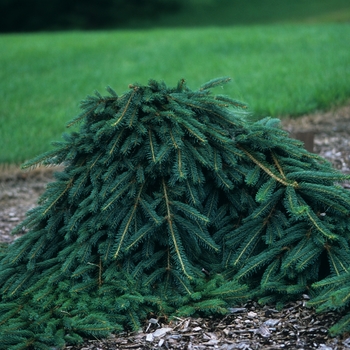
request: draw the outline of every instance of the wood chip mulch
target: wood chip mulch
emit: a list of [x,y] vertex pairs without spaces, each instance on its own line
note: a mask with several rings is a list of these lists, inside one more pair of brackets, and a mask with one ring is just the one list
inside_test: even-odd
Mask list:
[[350,338],[331,338],[328,333],[328,329],[342,316],[338,313],[316,314],[305,306],[309,296],[304,295],[302,300],[288,304],[281,310],[277,310],[272,307],[266,306],[262,307],[255,302],[249,302],[241,307],[229,309],[230,313],[222,318],[175,318],[171,322],[163,323],[159,319],[151,318],[146,321],[142,330],[136,333],[127,333],[117,334],[103,340],[87,340],[83,346],[67,346],[66,349],[75,350],[135,349],[186,349],[190,350],[201,349],[220,349],[224,350],[235,349],[253,350],[258,349],[320,349],[325,350],[350,349]]

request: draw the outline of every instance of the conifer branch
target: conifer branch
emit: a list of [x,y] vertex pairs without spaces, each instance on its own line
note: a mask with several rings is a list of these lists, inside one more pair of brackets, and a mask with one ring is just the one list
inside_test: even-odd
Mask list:
[[82,114],[78,116],[78,117],[74,119],[66,125],[67,128],[71,127],[85,118],[89,115],[96,109],[96,105],[93,105],[92,107]]
[[261,280],[261,284],[262,288],[263,288],[272,280],[276,273],[280,265],[280,258],[278,255],[267,268]]
[[120,141],[123,135],[124,135],[124,131],[125,131],[123,128],[115,139],[115,141],[112,146],[109,152],[110,156],[111,155],[113,154],[115,149],[117,145]]
[[327,230],[312,212],[309,211],[311,210],[307,210],[306,213],[312,223],[316,229],[320,232],[326,237],[331,240],[333,240],[337,239],[337,235],[334,234]]
[[195,235],[199,238],[198,239],[202,241],[209,247],[214,251],[219,253],[220,249],[217,245],[212,243],[209,239],[205,239],[202,237],[206,235],[205,234],[200,224],[197,220],[195,221],[199,229],[202,233],[202,235],[198,235],[195,231]]
[[112,125],[114,127],[120,123],[123,119],[126,113],[127,112],[132,100],[133,99],[135,94],[138,90],[138,87],[130,87],[134,89],[133,90],[129,97],[129,98],[123,110],[118,118]]
[[231,81],[231,78],[229,77],[221,77],[223,78],[219,78],[213,79],[208,82],[204,84],[200,87],[200,91],[211,89],[211,88],[225,84],[230,81]]
[[321,254],[323,249],[321,248],[317,249],[315,249],[308,254],[305,254],[302,258],[300,262],[296,265],[296,267],[298,271],[302,271],[309,265]]
[[348,273],[349,271],[348,269],[339,258],[332,253],[331,249],[332,248],[327,245],[325,247],[326,251],[327,249],[327,254],[332,264],[333,268],[337,275],[338,276],[341,274],[341,271],[339,271],[338,265],[342,267],[343,271],[342,272],[344,272]]
[[158,215],[153,209],[151,209],[147,202],[143,199],[141,197],[140,202],[140,203],[142,207],[148,215],[152,220],[155,226],[156,226],[160,225],[163,221],[164,220],[160,217]]
[[185,128],[188,133],[192,135],[200,141],[200,142],[205,143],[207,142],[206,138],[201,135],[201,133],[192,126],[187,124],[185,121],[182,121],[182,124],[184,128]]
[[182,161],[182,154],[180,149],[178,149],[177,151],[178,163],[177,161],[178,166],[179,178],[181,179],[185,177],[183,170]]
[[97,264],[92,263],[88,262],[87,264],[95,266],[99,267],[98,268],[98,286],[101,287],[103,283],[102,276],[102,261],[100,256],[99,261],[99,263]]
[[282,176],[285,181],[286,179],[286,177],[280,163],[279,163],[276,155],[275,152],[271,151],[271,155],[275,165]]
[[102,277],[102,261],[100,256],[99,259],[99,270],[98,281],[99,287],[101,287],[103,282]]
[[180,104],[183,104],[191,108],[192,109],[197,109],[203,111],[203,113],[211,115],[213,115],[218,118],[233,126],[239,126],[239,124],[235,121],[227,118],[223,115],[219,113],[212,110],[213,109],[203,107],[203,105],[199,104],[195,104],[188,102],[180,100],[179,100],[173,96],[170,96],[168,97],[176,101]]
[[194,205],[197,205],[198,204],[196,199],[194,195],[192,187],[188,180],[186,180],[187,189],[190,195],[191,201]]
[[264,171],[271,177],[285,186],[291,186],[295,188],[298,187],[298,183],[296,181],[292,182],[287,181],[279,177],[272,172],[269,168],[264,165],[257,159],[253,156],[253,154],[240,145],[237,145],[237,147],[243,151],[248,157]]
[[[189,295],[193,294],[192,293],[181,278],[176,274],[174,274],[175,277],[178,282],[184,288]],[[191,278],[191,277],[187,275],[186,275],[190,280]]]
[[217,172],[216,175],[220,180],[223,185],[224,183],[224,185],[227,189],[231,189],[232,188],[232,184],[228,181],[227,177],[225,176],[223,172]]
[[23,244],[21,248],[18,252],[15,253],[14,257],[10,260],[11,264],[15,264],[19,259],[23,257],[24,253],[30,248],[31,244],[31,242],[27,242],[27,244]]
[[73,179],[71,179],[67,184],[66,188],[57,196],[55,200],[51,202],[51,203],[45,210],[42,215],[46,215],[48,211],[50,211],[53,206],[59,201],[71,187],[73,183]]
[[148,226],[144,226],[140,231],[142,232],[137,232],[137,237],[134,239],[132,241],[125,249],[127,251],[131,249],[136,245],[138,245],[140,241],[144,239],[147,235],[148,233],[154,230],[154,226],[152,225],[146,225]]
[[[58,162],[56,161],[55,156],[56,158],[58,152],[55,148],[55,150],[49,151],[40,156],[37,157],[29,161],[28,161],[21,165],[21,169],[25,170],[29,168],[34,169],[42,165],[48,166],[53,165],[58,165],[62,163],[63,162]],[[61,153],[62,152],[67,152],[71,148],[70,144],[60,148]]]
[[28,275],[19,282],[21,283],[18,283],[16,287],[10,294],[12,297],[18,290],[19,289],[24,285],[26,281],[32,277],[34,273],[34,270],[33,272],[26,274]]
[[8,305],[11,307],[7,308],[10,310],[9,314],[4,318],[0,321],[0,326],[4,324],[17,314],[23,309],[24,305],[18,305],[14,303],[10,303],[6,305]]
[[179,150],[179,146],[176,141],[171,130],[171,128],[169,131],[170,137],[174,146],[175,149]]
[[132,210],[131,214],[130,214],[127,222],[119,240],[119,242],[116,251],[114,255],[114,259],[117,259],[118,256],[124,241],[126,235],[130,227],[132,220],[133,220],[140,201],[141,196],[144,184],[143,183],[140,187],[139,192],[135,200]]
[[166,219],[168,223],[168,227],[171,234],[171,238],[174,245],[175,251],[176,254],[181,266],[181,268],[183,272],[187,278],[192,279],[192,277],[187,273],[187,269],[185,268],[185,264],[183,260],[182,255],[179,248],[174,229],[173,224],[173,216],[171,212],[170,206],[171,206],[168,196],[167,191],[167,187],[165,183],[164,176],[162,179],[163,190],[166,207],[167,213]]
[[104,261],[107,261],[108,260],[108,256],[110,255],[111,248],[112,250],[113,243],[112,239],[110,239],[105,243],[107,243],[105,249],[104,257]]
[[296,263],[301,256],[301,254],[303,250],[307,245],[309,242],[309,236],[308,238],[309,233],[307,233],[307,236],[295,247],[292,250],[289,254],[289,257],[284,261],[282,265],[282,269],[285,270],[289,269],[294,263]]
[[106,206],[102,207],[103,212],[104,211],[106,210],[116,201],[123,195],[124,195],[127,190],[129,190],[132,184],[132,182],[121,188],[123,189],[119,191]]
[[136,107],[133,111],[132,115],[129,121],[128,126],[130,128],[132,128],[133,124],[138,120],[135,121],[137,113],[137,109]]
[[[273,213],[275,209],[275,206],[273,202],[269,201],[268,200],[266,204],[259,207],[252,213],[250,217],[253,219],[256,219],[260,217],[264,217],[264,225],[266,225],[269,221],[269,220]],[[266,215],[266,211],[268,211],[267,217]]]
[[[228,147],[231,145],[220,145],[220,150],[222,150],[232,154],[233,155],[239,158],[242,158],[243,156],[242,152],[240,152],[237,148],[233,147]],[[236,169],[234,170],[240,171],[240,169]],[[237,162],[232,163],[234,164]]]
[[156,159],[155,152],[152,139],[152,132],[150,128],[148,131],[149,137],[149,141],[152,157],[153,162],[156,163]]
[[30,256],[29,259],[31,260],[35,258],[36,255],[37,257],[38,252],[42,251],[41,250],[45,245],[46,242],[47,244],[46,238],[44,235],[41,240],[39,245],[38,244],[36,248],[35,246],[35,250],[30,252]]
[[345,315],[340,321],[329,329],[330,334],[331,336],[335,336],[341,334],[350,330],[350,314]]
[[240,249],[240,252],[237,257],[233,263],[233,267],[234,266],[238,265],[242,257],[246,254],[247,250],[251,249],[252,247],[252,246],[259,236],[262,230],[264,229],[265,225],[259,225],[261,226],[257,228],[253,234],[250,234],[251,236],[247,243],[244,245],[243,249]]

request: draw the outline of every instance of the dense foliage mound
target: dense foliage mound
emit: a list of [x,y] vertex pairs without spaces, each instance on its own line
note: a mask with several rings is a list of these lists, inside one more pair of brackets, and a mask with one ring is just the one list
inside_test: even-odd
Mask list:
[[[152,79],[147,86],[129,85],[130,91],[119,96],[109,87],[110,96],[89,96],[81,104],[83,112],[69,124],[82,123],[79,131],[64,135],[64,141],[55,143],[55,149],[29,162],[23,166],[65,164],[64,170],[56,175],[56,181],[49,184],[37,207],[29,212],[27,218],[17,229],[28,228],[29,232],[9,246],[0,256],[0,349],[13,349],[62,347],[67,343],[81,342],[83,336],[106,337],[109,333],[127,329],[138,329],[149,315],[163,316],[225,313],[227,308],[254,297],[264,303],[282,303],[306,293],[313,297],[310,302],[322,309],[346,307],[350,296],[349,268],[350,194],[338,184],[347,177],[336,171],[323,159],[305,150],[300,142],[290,138],[279,126],[279,120],[268,118],[253,123],[245,119],[246,106],[226,96],[210,94],[209,89],[230,80],[224,78],[212,80],[197,91],[190,90],[182,79],[174,89]],[[346,316],[342,322],[332,328],[333,333],[349,330]]]

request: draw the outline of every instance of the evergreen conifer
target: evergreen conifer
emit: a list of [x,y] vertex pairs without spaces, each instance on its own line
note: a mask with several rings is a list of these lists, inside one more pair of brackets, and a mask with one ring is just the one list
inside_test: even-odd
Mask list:
[[[81,122],[79,131],[64,135],[64,140],[55,144],[55,149],[24,164],[25,169],[41,164],[50,165],[64,164],[64,170],[55,174],[55,181],[48,185],[38,204],[15,231],[25,226],[29,232],[2,251],[0,257],[0,349],[48,349],[81,342],[84,336],[106,337],[109,333],[127,329],[137,330],[149,314],[170,316],[226,313],[228,307],[256,297],[262,303],[282,303],[306,293],[312,296],[311,303],[321,310],[346,308],[350,298],[349,252],[350,226],[350,195],[339,183],[349,178],[334,169],[329,163],[317,155],[307,152],[299,141],[292,139],[280,128],[278,119],[268,118],[253,123],[246,119],[246,105],[225,96],[212,94],[209,89],[226,83],[229,78],[219,78],[206,83],[197,91],[191,91],[182,79],[175,88],[168,88],[164,83],[151,80],[146,87],[139,84],[130,85],[128,92],[120,96],[108,87],[109,96],[89,96],[81,103],[82,111],[69,125]],[[350,330],[349,315],[331,330],[334,334]]]

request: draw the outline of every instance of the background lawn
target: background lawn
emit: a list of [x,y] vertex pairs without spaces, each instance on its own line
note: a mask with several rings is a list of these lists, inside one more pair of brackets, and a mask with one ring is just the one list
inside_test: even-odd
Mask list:
[[59,140],[67,122],[79,113],[79,102],[95,90],[105,93],[105,88],[108,84],[120,94],[127,90],[128,84],[138,82],[145,85],[150,78],[164,81],[170,86],[176,85],[179,79],[185,78],[193,90],[210,79],[221,76],[230,76],[233,81],[222,89],[218,88],[213,92],[223,93],[248,103],[255,118],[268,115],[276,116],[297,115],[345,103],[350,98],[350,52],[348,43],[350,36],[350,23],[327,24],[278,24],[250,26],[106,31],[84,32],[70,32],[0,35],[0,104],[2,108],[0,131],[0,163],[19,163],[51,148],[50,141]]

